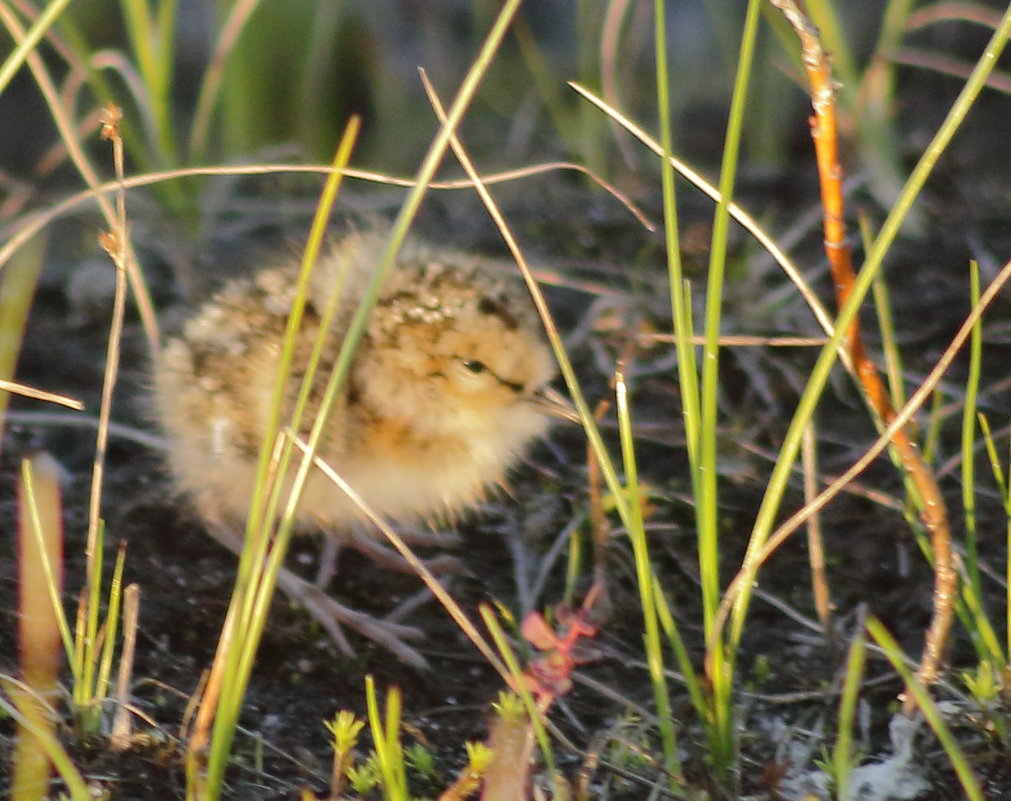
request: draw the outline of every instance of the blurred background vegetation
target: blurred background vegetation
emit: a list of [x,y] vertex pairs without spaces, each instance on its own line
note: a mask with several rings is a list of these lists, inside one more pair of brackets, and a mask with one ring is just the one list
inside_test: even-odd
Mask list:
[[[360,0],[228,0],[95,0],[70,4],[56,28],[61,54],[45,47],[56,75],[68,75],[68,63],[87,76],[74,105],[82,116],[98,103],[114,101],[124,107],[134,170],[264,159],[283,145],[288,156],[311,162],[329,161],[347,116],[359,113],[365,122],[354,163],[392,172],[411,172],[437,125],[418,80],[417,67],[424,66],[443,95],[454,91],[499,5],[491,0],[364,2]],[[605,118],[567,89],[564,81],[579,80],[649,129],[656,129],[651,5],[646,3],[546,0],[525,6],[463,126],[464,140],[488,169],[549,157],[573,159],[612,179],[638,164],[643,155],[614,133]],[[718,163],[743,7],[727,0],[672,0],[668,14],[676,149],[687,160]],[[745,162],[756,167],[783,164],[805,140],[806,96],[798,83],[795,56],[779,37],[764,35],[745,134]],[[0,136],[0,162],[12,174],[27,178],[56,137],[29,75],[23,71],[16,87],[0,96],[0,116],[7,134],[30,127],[36,134]],[[845,4],[847,58],[857,70],[873,48],[884,4],[862,0]],[[770,13],[769,20],[781,31],[781,18]]]

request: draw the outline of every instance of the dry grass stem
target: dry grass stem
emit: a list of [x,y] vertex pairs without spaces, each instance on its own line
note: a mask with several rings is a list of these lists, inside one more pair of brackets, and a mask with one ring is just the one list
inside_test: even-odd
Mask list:
[[79,411],[84,410],[84,405],[81,401],[62,395],[35,388],[16,382],[0,379],[0,391],[8,391],[29,398],[49,402]]

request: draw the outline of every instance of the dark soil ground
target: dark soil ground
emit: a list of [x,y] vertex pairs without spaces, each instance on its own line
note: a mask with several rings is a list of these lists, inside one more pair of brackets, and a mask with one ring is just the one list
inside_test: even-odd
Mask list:
[[[861,485],[829,507],[824,520],[836,622],[834,643],[815,629],[806,550],[799,539],[787,545],[763,571],[739,658],[740,783],[742,797],[795,797],[780,781],[820,757],[820,745],[832,743],[845,646],[868,613],[881,618],[911,656],[918,656],[929,614],[933,578],[898,508],[901,486],[890,464],[882,460],[860,478]],[[436,757],[441,776],[411,788],[416,795],[437,796],[464,760],[463,742],[486,736],[486,719],[503,684],[435,603],[424,606],[409,619],[427,633],[428,673],[407,668],[370,643],[352,637],[359,656],[348,659],[301,610],[277,597],[259,653],[229,771],[227,799],[295,798],[303,786],[325,795],[331,755],[323,721],[342,708],[364,714],[363,675],[403,690],[406,722]],[[158,450],[115,436],[109,452],[103,507],[110,542],[128,541],[125,579],[141,587],[142,603],[132,702],[144,713],[135,747],[113,754],[102,736],[83,743],[65,729],[63,738],[82,773],[113,800],[184,798],[182,728],[188,703],[213,655],[235,574],[236,558],[207,536],[172,490]],[[660,237],[642,232],[614,202],[566,179],[549,178],[526,198],[514,197],[508,215],[538,262],[564,278],[548,292],[591,402],[607,397],[610,373],[637,325],[669,330]],[[886,268],[907,375],[913,383],[931,366],[968,310],[967,261],[976,257],[987,280],[1011,254],[1007,162],[994,137],[1006,134],[1007,99],[986,97],[923,199],[926,229],[899,242]],[[574,687],[551,718],[560,735],[555,756],[569,778],[588,782],[590,797],[644,798],[658,774],[656,737],[645,710],[652,709],[630,550],[621,530],[615,530],[608,560],[613,614],[595,641],[596,659],[578,669]],[[515,475],[510,496],[498,498],[461,523],[463,572],[452,580],[453,593],[474,618],[479,603],[494,600],[519,617],[528,612],[516,587],[531,583],[557,534],[587,510],[585,443],[579,429],[558,426]],[[655,490],[649,535],[657,571],[674,600],[683,636],[699,664],[703,647],[694,528],[671,346],[636,351],[630,367],[642,478]],[[814,355],[807,349],[725,350],[722,365],[724,579],[738,566],[771,463]],[[88,220],[53,227],[51,262],[37,294],[17,373],[23,382],[83,399],[91,415],[98,409],[107,331],[105,314],[67,291],[67,279],[98,231]],[[31,422],[15,414],[4,433],[0,463],[0,527],[14,532],[16,472],[20,458],[34,449],[48,449],[65,469],[67,609],[80,589],[94,430]],[[765,309],[757,301],[785,282],[737,232],[727,299],[727,333],[817,335],[814,323],[796,298]],[[1011,797],[1008,743],[995,735],[953,675],[937,691],[990,799]],[[829,477],[847,468],[875,435],[859,395],[840,370],[818,416],[821,471]],[[817,202],[810,154],[799,145],[796,163],[772,176],[744,171],[740,202],[783,222]],[[345,553],[331,590],[355,608],[383,613],[420,588],[415,578],[381,572],[355,553]],[[888,727],[902,687],[883,659],[872,654],[865,679],[862,749],[873,758],[890,754]],[[114,420],[151,432],[144,401],[148,359],[139,323],[131,317],[126,334]],[[987,317],[984,387],[999,387],[979,404],[999,429],[1008,415],[1008,302],[1000,299]],[[433,199],[423,224],[430,239],[443,236],[455,219],[453,246],[500,251],[473,198]],[[141,213],[135,227],[152,232],[141,255],[160,306],[177,316],[181,282],[171,264],[191,257],[165,248],[171,237]],[[10,535],[0,541],[0,672],[16,674],[16,545]],[[697,786],[708,786],[704,740],[681,682],[670,681],[689,778]],[[961,792],[935,738],[921,728],[914,748],[929,787],[919,798],[961,798]],[[923,139],[951,98],[953,83],[905,88],[920,121],[904,134],[910,145]],[[1005,517],[992,495],[980,502],[980,548],[985,565],[1003,573]],[[685,190],[682,224],[706,243],[709,208]],[[545,608],[563,599],[565,564],[558,560],[532,606]],[[320,545],[313,536],[295,541],[288,562],[312,576]],[[816,221],[795,254],[802,265],[822,265]],[[5,795],[13,721],[0,722],[0,795]],[[937,462],[942,465],[958,450],[958,415],[944,425]],[[970,644],[957,632],[947,657],[952,667],[974,666]],[[958,363],[945,387],[945,403],[959,400],[965,362]],[[234,247],[224,235],[202,245],[206,262]],[[273,223],[267,248],[300,228],[289,220]],[[687,265],[701,288],[705,252],[689,252]],[[957,475],[941,475],[953,509],[959,509]],[[872,201],[857,189],[851,205],[879,216]],[[643,187],[641,204],[658,220],[658,199]],[[787,500],[790,511],[803,503],[798,477]],[[1000,587],[986,601],[1000,626]],[[15,398],[15,412],[39,411],[39,405]],[[816,281],[827,303],[830,290],[823,270]],[[613,414],[603,424],[615,446]]]

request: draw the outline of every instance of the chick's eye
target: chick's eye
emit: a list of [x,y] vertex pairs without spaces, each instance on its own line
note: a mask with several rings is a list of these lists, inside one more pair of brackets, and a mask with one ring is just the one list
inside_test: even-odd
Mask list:
[[470,372],[476,375],[485,372],[487,368],[485,364],[478,360],[462,360],[462,366]]

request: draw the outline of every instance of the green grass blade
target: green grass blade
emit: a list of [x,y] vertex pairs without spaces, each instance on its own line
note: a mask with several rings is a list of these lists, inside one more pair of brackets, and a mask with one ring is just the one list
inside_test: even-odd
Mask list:
[[837,738],[832,751],[832,759],[833,775],[836,783],[835,796],[841,799],[849,799],[848,788],[849,775],[854,765],[854,755],[852,743],[853,726],[860,687],[866,659],[865,636],[862,629],[855,636],[848,652],[840,706]]
[[[975,455],[976,421],[982,365],[982,325],[979,319],[973,327],[969,345],[969,368],[966,383],[962,418],[961,447],[962,499],[966,541],[966,570],[973,593],[978,596],[982,591],[979,563],[975,487]],[[970,300],[973,306],[979,303],[980,283],[978,264],[974,261],[970,263]]]
[[615,377],[615,384],[619,430],[630,513],[628,534],[633,547],[641,610],[644,618],[644,639],[645,653],[656,705],[664,754],[664,768],[672,776],[672,782],[681,783],[681,769],[677,751],[677,743],[669,694],[664,673],[663,654],[660,640],[657,605],[653,598],[658,589],[654,583],[643,519],[631,419],[626,382],[620,368]]
[[23,40],[17,45],[0,66],[0,93],[2,93],[29,54],[38,44],[41,39],[68,5],[71,0],[53,0],[46,7],[35,23],[27,32]]
[[918,682],[905,663],[904,658],[898,644],[880,621],[874,618],[867,620],[867,628],[871,635],[883,649],[886,657],[905,682],[906,692],[911,693],[928,724],[939,740],[958,778],[969,801],[985,801],[985,797],[966,758],[957,743],[954,735],[946,725],[941,712],[931,697],[928,689]]

